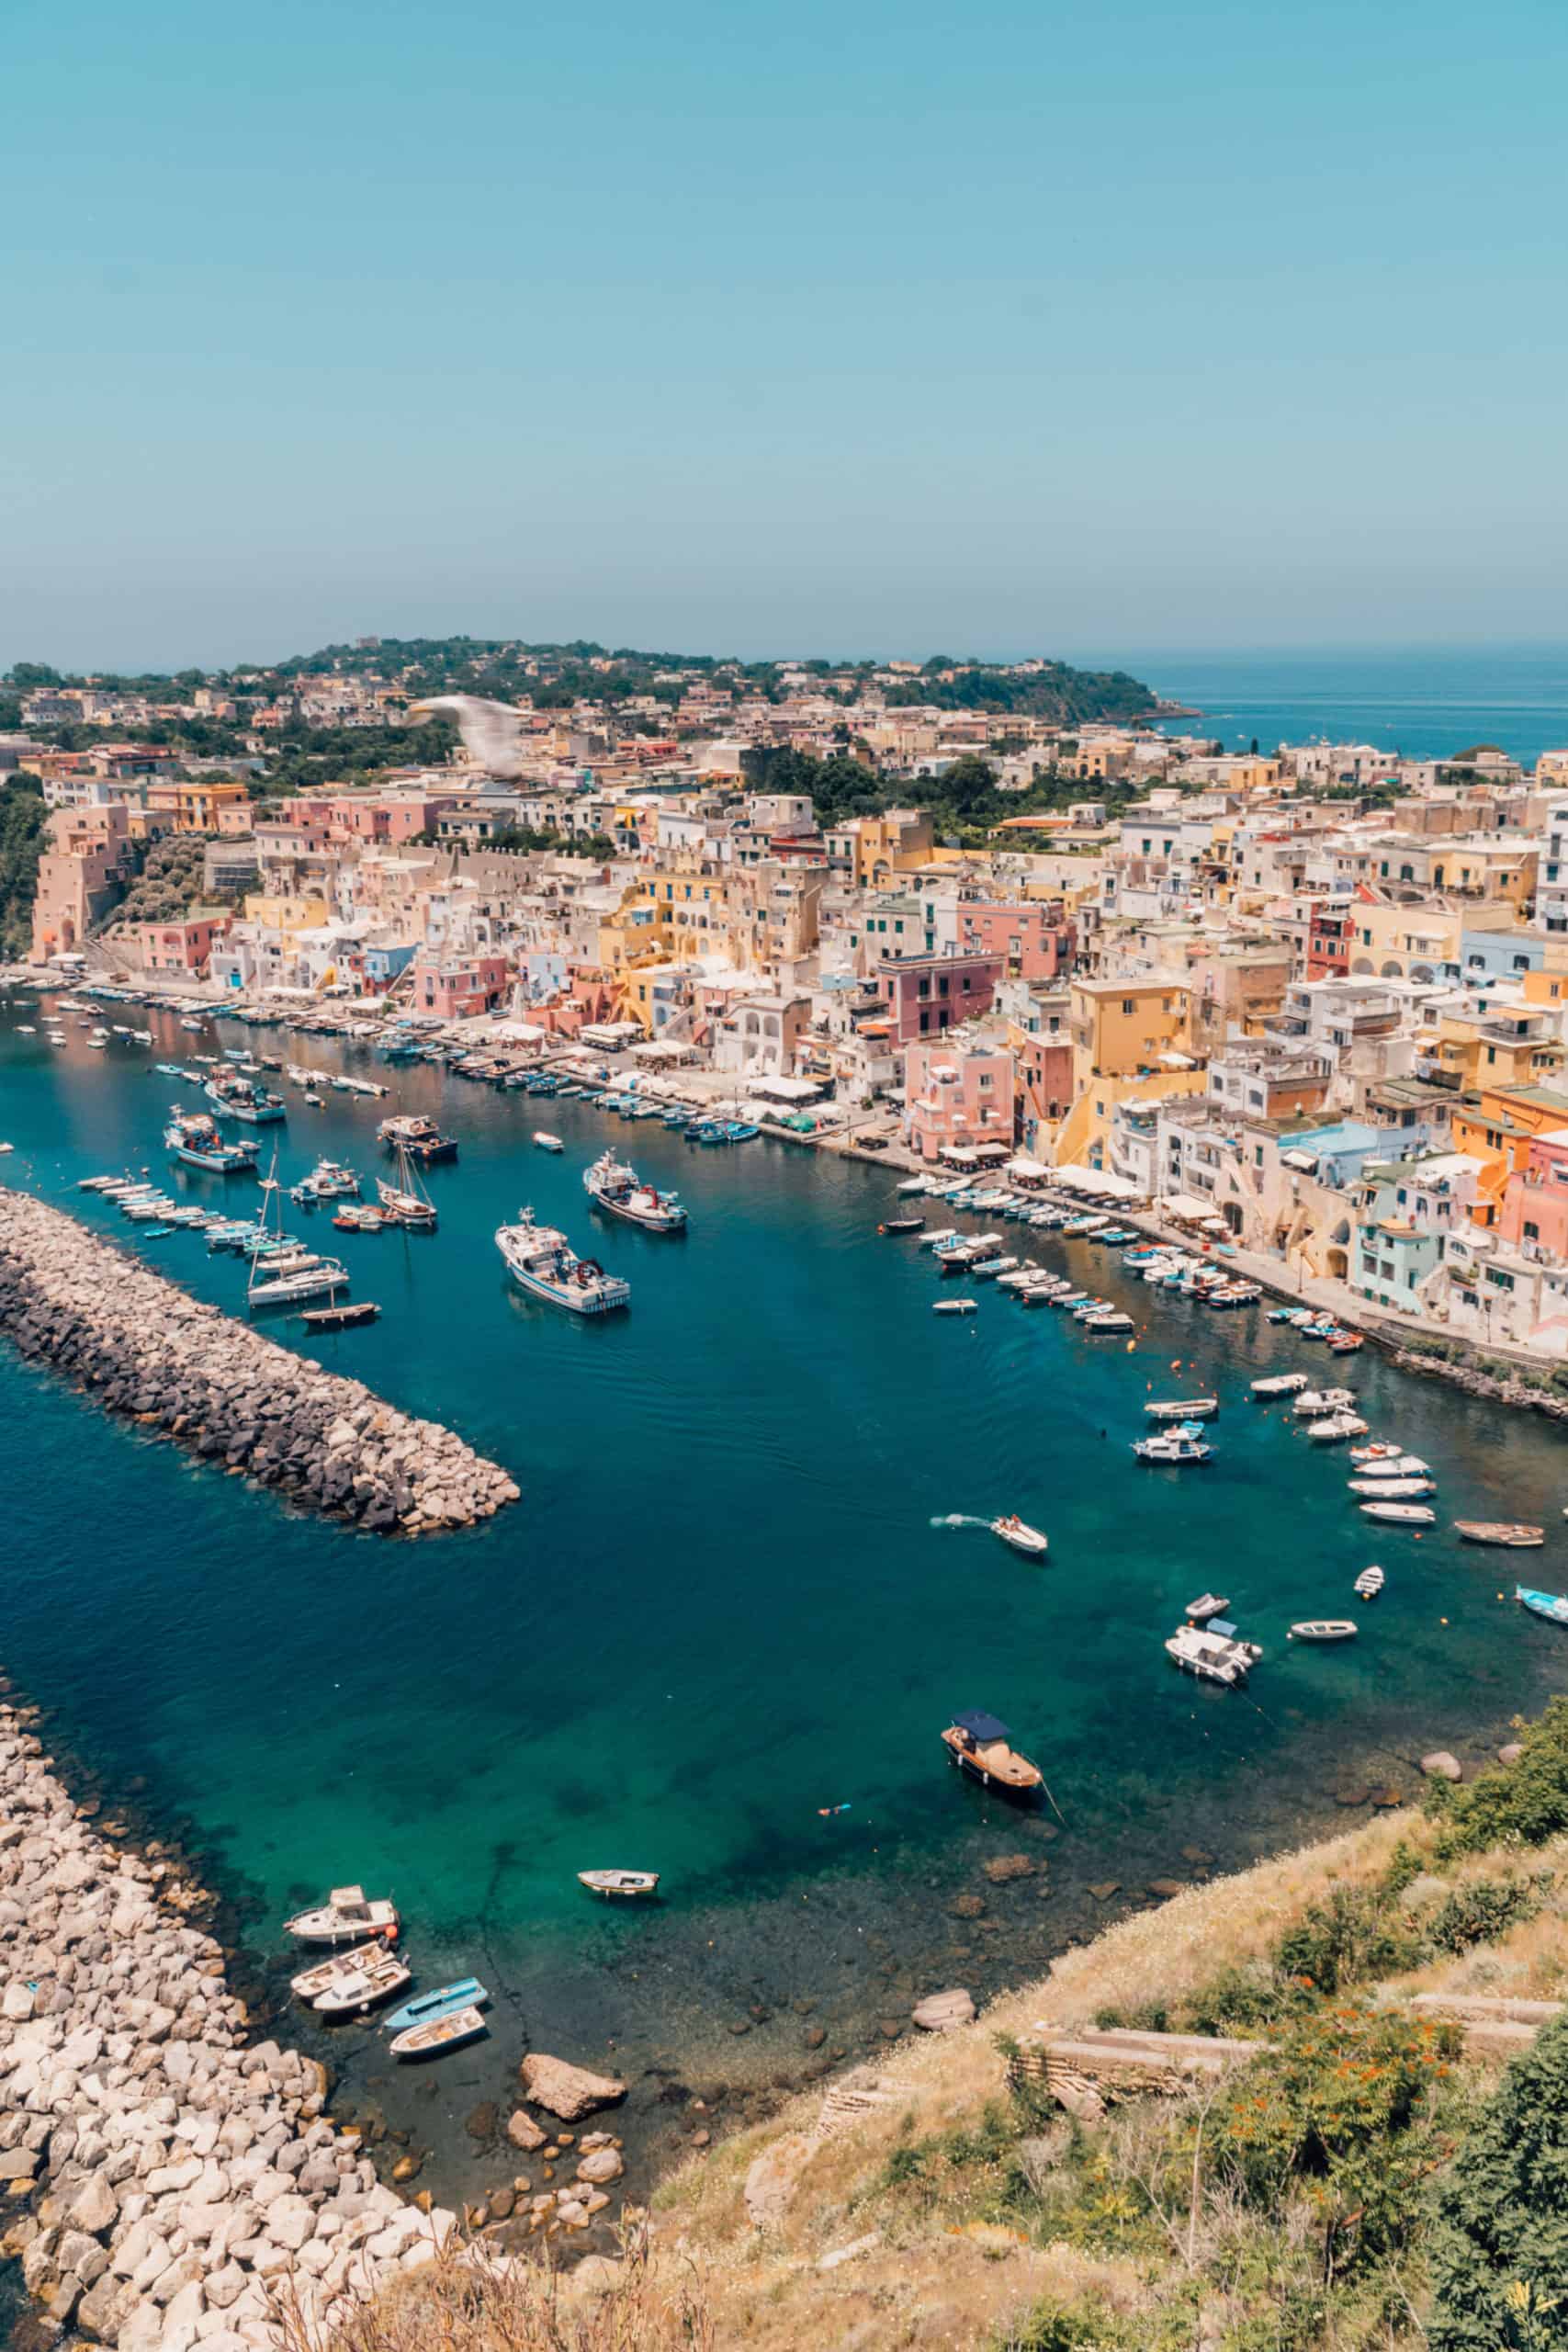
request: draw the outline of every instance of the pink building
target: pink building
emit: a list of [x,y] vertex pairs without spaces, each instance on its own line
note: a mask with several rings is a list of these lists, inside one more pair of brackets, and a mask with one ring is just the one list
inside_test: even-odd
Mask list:
[[1510,1177],[1505,1192],[1498,1228],[1504,1241],[1519,1248],[1524,1255],[1568,1261],[1568,1126],[1540,1133],[1530,1140],[1525,1170]]
[[938,1036],[954,1026],[990,1009],[998,981],[1003,975],[1002,959],[997,956],[961,955],[916,956],[880,962],[876,978],[877,988],[886,1001],[888,1034],[896,1049],[929,1036]]
[[1002,958],[1007,977],[1032,981],[1052,981],[1071,972],[1075,951],[1075,934],[1060,902],[1022,900],[1008,902],[962,902],[958,909],[959,933],[966,955]]
[[1011,1050],[1000,1046],[964,1047],[954,1043],[916,1043],[908,1046],[905,1058],[904,1140],[924,1161],[936,1162],[943,1152],[984,1145],[1001,1146],[1010,1154],[1014,1135],[1015,1062]]
[[421,1013],[448,1020],[506,1009],[510,995],[510,970],[505,956],[487,954],[434,962],[422,957],[416,964],[412,985],[414,1008]]
[[231,917],[226,912],[197,917],[179,922],[152,922],[132,925],[145,970],[200,977],[206,974],[214,944],[225,935]]

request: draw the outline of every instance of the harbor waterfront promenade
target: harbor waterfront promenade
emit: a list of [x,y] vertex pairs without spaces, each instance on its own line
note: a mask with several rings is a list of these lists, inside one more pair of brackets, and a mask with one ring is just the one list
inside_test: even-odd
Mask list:
[[[1423,1754],[1483,1755],[1560,1680],[1562,1631],[1515,1609],[1497,1561],[1451,1533],[1450,1516],[1543,1523],[1530,1582],[1563,1589],[1563,1437],[1556,1425],[1403,1376],[1374,1349],[1341,1366],[1372,1427],[1438,1466],[1442,1519],[1423,1535],[1368,1527],[1345,1485],[1351,1466],[1248,1385],[1285,1370],[1327,1377],[1323,1351],[1268,1324],[1266,1302],[1224,1317],[1145,1287],[1114,1252],[1084,1238],[1008,1237],[1133,1318],[1116,1341],[981,1284],[978,1313],[950,1324],[930,1311],[947,1290],[918,1237],[879,1237],[899,1179],[869,1162],[761,1139],[722,1152],[581,1099],[549,1103],[559,1155],[532,1146],[539,1105],[429,1066],[400,1069],[338,1039],[290,1040],[277,1174],[287,1187],[325,1156],[365,1177],[386,1163],[375,1133],[387,1115],[426,1117],[459,1148],[427,1172],[438,1229],[344,1236],[355,1292],[381,1303],[378,1323],[335,1335],[276,1326],[290,1368],[351,1376],[405,1413],[453,1427],[524,1491],[525,1503],[435,1541],[378,1544],[94,1405],[0,1346],[0,1484],[10,1510],[4,1568],[7,1671],[51,1713],[50,1744],[92,1769],[109,1807],[128,1790],[222,1895],[231,1980],[261,2030],[331,2067],[333,2109],[419,2158],[418,2185],[453,2211],[511,2180],[519,2051],[555,2051],[629,2085],[617,2121],[633,2195],[671,2157],[768,2113],[783,2088],[892,2046],[927,1997],[963,1985],[981,2009],[1158,1885],[1230,1870],[1417,1789]],[[188,1231],[153,1239],[82,1179],[151,1171],[190,1204],[254,1211],[255,1181],[165,1166],[158,1150],[187,1035],[166,1012],[98,1050],[75,1023],[59,1049],[24,1007],[0,1023],[5,1175],[103,1237],[117,1283],[154,1262],[227,1328],[244,1294],[243,1266]],[[329,2027],[289,2006],[279,1921],[349,1880],[396,1899],[420,1990],[477,1975],[491,1991],[491,2034],[434,2067],[394,2069],[370,2021]],[[582,1319],[515,1290],[491,1238],[524,1203],[632,1284],[629,1313]],[[1042,1767],[1058,1808],[1022,1815],[948,1768],[939,1735],[956,1709],[993,1709]],[[1162,1645],[1193,1594],[1222,1590],[1264,1655],[1245,1694],[1204,1688],[1172,1671]],[[679,1240],[598,1216],[581,1180],[609,1144],[689,1212]],[[1214,1462],[1191,1475],[1134,1462],[1151,1398],[1215,1396]],[[660,1872],[657,1902],[595,1907],[575,1873],[618,1866]],[[1352,1612],[1360,1636],[1337,1649],[1290,1642],[1292,1623]],[[1009,1512],[1049,1535],[1046,1560],[1028,1562],[988,1532]],[[1388,1586],[1364,1611],[1350,1588],[1373,1559]],[[258,1034],[219,1019],[205,1046],[222,1053]],[[390,1084],[384,1099],[334,1090],[337,1077]]]
[[451,2211],[416,2210],[381,2182],[357,2140],[325,2118],[327,2077],[318,2062],[249,2034],[244,2008],[227,1988],[221,1948],[185,1915],[194,1892],[168,1871],[83,1819],[21,1708],[0,1703],[0,2176],[12,2196],[0,2248],[57,2326],[128,2352],[251,2352],[277,2343],[280,2291],[310,2327],[337,2316],[434,2252],[455,2222]]
[[433,1533],[475,1523],[518,1498],[519,1489],[508,1476],[436,1423],[402,1415],[358,1383],[326,1372],[178,1288],[61,1212],[13,1188],[0,1187],[0,1328],[21,1353],[73,1379],[112,1410],[132,1416],[196,1453],[278,1489],[297,1504],[355,1521],[370,1532]]

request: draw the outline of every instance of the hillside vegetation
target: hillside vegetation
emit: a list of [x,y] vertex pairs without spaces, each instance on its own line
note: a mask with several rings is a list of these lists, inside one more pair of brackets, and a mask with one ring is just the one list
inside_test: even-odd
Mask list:
[[0,785],[0,957],[15,957],[26,955],[30,939],[31,912],[36,894],[39,862],[45,844],[46,808],[40,786],[35,777],[10,776]]
[[[1510,1763],[1329,1843],[1188,1891],[1058,1959],[1045,1982],[997,2005],[980,2024],[909,2047],[856,2078],[869,2104],[838,2130],[819,2092],[685,2166],[657,2195],[650,2245],[552,2283],[535,2265],[462,2256],[405,2283],[393,2304],[364,2313],[332,2352],[601,2352],[708,2345],[776,2352],[942,2345],[998,2352],[1543,2352],[1568,2343],[1568,2019],[1548,2024],[1511,2064],[1464,2055],[1459,2030],[1409,2007],[1417,1991],[1552,1999],[1568,1992],[1568,1701],[1555,1701]],[[1181,2097],[1136,2098],[1085,2121],[1009,2081],[1008,2053],[1042,2021],[1061,2031],[1111,2024],[1247,2038],[1258,2053]]]

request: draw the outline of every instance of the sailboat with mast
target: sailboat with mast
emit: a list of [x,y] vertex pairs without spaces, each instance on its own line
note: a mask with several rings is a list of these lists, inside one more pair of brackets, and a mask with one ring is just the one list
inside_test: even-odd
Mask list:
[[[324,1297],[331,1303],[349,1288],[349,1275],[340,1261],[313,1253],[285,1237],[281,1228],[281,1188],[276,1176],[276,1150],[267,1178],[260,1180],[265,1200],[251,1250],[246,1295],[247,1310],[252,1313],[274,1306],[288,1306]],[[278,1219],[276,1230],[269,1224],[276,1203]]]
[[397,1167],[396,1183],[382,1178],[376,1180],[378,1204],[383,1219],[411,1231],[434,1232],[437,1225],[437,1213],[426,1185],[406,1139],[400,1134],[393,1138]]

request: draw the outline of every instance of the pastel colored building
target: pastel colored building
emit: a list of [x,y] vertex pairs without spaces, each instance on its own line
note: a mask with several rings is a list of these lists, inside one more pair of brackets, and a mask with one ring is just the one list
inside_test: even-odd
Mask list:
[[40,857],[32,920],[31,960],[42,965],[57,955],[77,953],[91,931],[112,910],[133,870],[130,810],[118,803],[101,807],[57,809],[46,821],[47,846]]
[[1508,1177],[1496,1225],[1502,1239],[1529,1256],[1568,1263],[1568,1127],[1550,1128],[1530,1138],[1523,1169]]
[[446,1020],[494,1012],[507,1007],[510,992],[510,972],[507,958],[501,955],[479,955],[433,961],[421,958],[416,965],[412,983],[412,1005],[419,1013]]
[[1071,970],[1075,949],[1074,930],[1065,919],[1059,902],[1019,900],[961,902],[957,911],[960,942],[964,954],[999,957],[1008,978],[1051,982]]
[[1010,1049],[998,1046],[960,1047],[951,1043],[916,1043],[908,1047],[905,1059],[904,1140],[921,1159],[934,1164],[944,1152],[993,1145],[1012,1148],[1014,1130],[1015,1060]]
[[889,960],[878,966],[877,987],[886,1005],[887,1033],[896,1049],[941,1034],[963,1022],[989,1011],[1004,967],[996,956],[961,955]]

